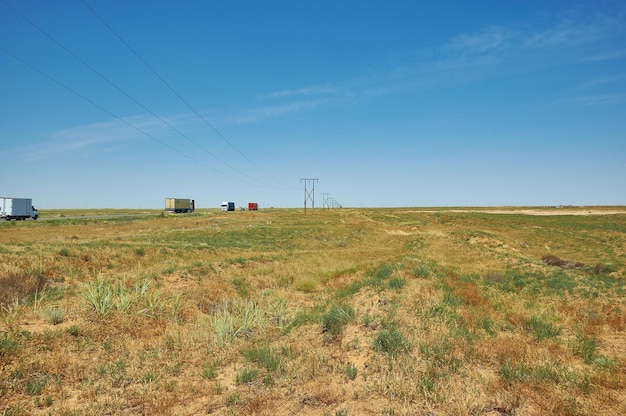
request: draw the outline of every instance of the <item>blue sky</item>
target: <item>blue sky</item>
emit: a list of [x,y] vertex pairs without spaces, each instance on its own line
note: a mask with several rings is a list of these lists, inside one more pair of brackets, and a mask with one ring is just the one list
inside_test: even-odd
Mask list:
[[166,197],[194,198],[199,207],[216,207],[225,199],[242,206],[254,200],[262,207],[302,207],[304,200],[303,178],[319,178],[315,186],[316,207],[322,207],[322,192],[347,207],[543,205],[625,205],[626,193],[626,3],[622,1],[234,1],[0,0],[0,196],[31,197],[38,208],[162,208]]

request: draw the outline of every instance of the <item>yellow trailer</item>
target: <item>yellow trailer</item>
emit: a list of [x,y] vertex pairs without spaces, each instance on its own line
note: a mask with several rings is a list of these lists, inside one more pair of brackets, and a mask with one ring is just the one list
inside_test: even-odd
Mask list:
[[180,213],[189,213],[195,211],[195,201],[191,199],[169,198],[165,198],[165,209],[167,212]]

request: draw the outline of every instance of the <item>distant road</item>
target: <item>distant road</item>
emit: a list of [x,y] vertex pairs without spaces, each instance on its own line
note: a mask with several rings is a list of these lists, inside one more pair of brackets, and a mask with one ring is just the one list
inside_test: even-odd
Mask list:
[[37,221],[56,220],[66,220],[73,219],[71,220],[80,219],[104,219],[111,218],[128,217],[151,216],[156,216],[161,214],[159,213],[128,213],[126,214],[108,214],[96,215],[74,216],[50,217],[39,217]]

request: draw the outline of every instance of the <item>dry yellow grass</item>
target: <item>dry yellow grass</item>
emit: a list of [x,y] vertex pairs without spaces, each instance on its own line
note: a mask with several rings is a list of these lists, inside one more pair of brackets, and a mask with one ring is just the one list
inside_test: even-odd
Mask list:
[[[42,222],[0,223],[0,411],[4,414],[106,414],[405,415],[424,414],[467,415],[626,414],[626,313],[624,275],[626,260],[626,209],[612,207],[608,209],[467,210],[369,209],[318,210],[312,215],[293,210],[224,213],[208,210],[185,216],[140,215],[72,220],[69,212],[42,213]],[[560,267],[545,262],[546,254],[556,258]]]

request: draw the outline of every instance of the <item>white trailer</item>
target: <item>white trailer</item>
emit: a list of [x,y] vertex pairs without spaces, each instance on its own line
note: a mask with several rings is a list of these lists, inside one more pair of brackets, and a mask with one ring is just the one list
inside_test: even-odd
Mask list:
[[29,218],[36,220],[38,217],[38,211],[32,204],[32,199],[28,198],[12,198],[0,197],[0,217],[8,221],[13,219],[18,220],[25,220]]

